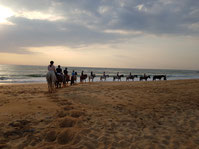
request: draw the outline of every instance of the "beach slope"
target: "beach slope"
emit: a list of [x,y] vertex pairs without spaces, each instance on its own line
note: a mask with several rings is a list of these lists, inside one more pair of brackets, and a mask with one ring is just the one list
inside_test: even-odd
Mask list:
[[79,84],[58,89],[52,94],[47,93],[47,84],[32,84],[10,85],[0,85],[0,148],[3,149],[40,149],[80,149],[111,148],[131,149],[138,148],[154,148],[180,148],[184,149],[189,148],[199,148],[199,80],[179,80],[177,81],[160,81],[138,82],[100,82]]

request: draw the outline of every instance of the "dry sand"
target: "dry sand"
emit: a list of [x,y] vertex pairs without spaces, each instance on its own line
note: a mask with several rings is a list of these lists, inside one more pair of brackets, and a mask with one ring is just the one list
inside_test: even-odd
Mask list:
[[47,84],[0,85],[0,149],[85,149],[113,149],[117,148],[126,149],[162,149],[166,148],[173,149],[190,149],[199,148],[199,80],[181,80],[177,81],[131,82],[103,82],[79,84],[69,87],[58,89],[52,94],[47,93]]

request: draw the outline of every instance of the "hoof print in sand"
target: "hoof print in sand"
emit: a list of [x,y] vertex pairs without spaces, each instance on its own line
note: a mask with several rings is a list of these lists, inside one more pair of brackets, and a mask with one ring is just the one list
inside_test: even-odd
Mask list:
[[60,119],[61,118],[66,116],[66,113],[63,111],[61,111],[57,113],[57,115]]
[[10,123],[9,126],[14,127],[22,128],[28,124],[30,123],[30,121],[24,120],[17,120],[17,121]]
[[51,131],[47,133],[45,139],[45,141],[50,142],[52,142],[56,140],[57,135],[56,131]]
[[65,106],[63,107],[65,111],[68,111],[74,109],[74,107],[70,105]]
[[73,127],[76,123],[78,121],[74,118],[70,117],[66,117],[60,122],[59,126],[63,128],[69,127]]
[[76,130],[75,132],[72,128],[68,128],[66,129],[65,129],[59,134],[57,138],[57,142],[60,144],[67,144],[73,141],[73,139],[76,133]]
[[76,110],[72,110],[74,111],[71,111],[71,116],[75,118],[78,118],[82,116],[83,115],[85,115],[84,112]]

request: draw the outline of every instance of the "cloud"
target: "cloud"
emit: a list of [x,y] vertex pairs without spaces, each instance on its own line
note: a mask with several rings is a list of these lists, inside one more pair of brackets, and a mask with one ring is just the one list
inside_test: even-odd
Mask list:
[[3,5],[12,9],[16,14],[6,19],[14,25],[10,25],[0,24],[0,52],[9,52],[22,53],[27,52],[26,47],[58,46],[65,46],[78,47],[82,45],[86,46],[92,44],[101,44],[112,43],[137,37],[138,36],[145,36],[146,34],[150,34],[158,36],[162,35],[175,36],[182,36],[186,35],[193,36],[198,36],[199,34],[198,26],[199,22],[199,1],[195,0],[181,0],[180,2],[176,0],[127,0],[111,0],[113,1],[100,0],[96,1],[92,0],[46,0],[33,0],[35,1],[19,0],[15,1],[11,0],[0,0],[0,5]]

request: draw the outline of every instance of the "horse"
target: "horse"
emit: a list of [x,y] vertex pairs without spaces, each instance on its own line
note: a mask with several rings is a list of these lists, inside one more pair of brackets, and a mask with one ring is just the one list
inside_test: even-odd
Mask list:
[[54,87],[56,81],[56,77],[54,72],[53,71],[49,71],[46,75],[46,79],[48,84],[48,90],[51,94],[55,89],[55,85]]
[[96,76],[94,73],[93,75],[89,76],[89,83],[91,79],[93,83],[93,81]]
[[150,79],[150,76],[140,76],[140,81],[145,80],[146,82],[149,77]]
[[120,75],[118,76],[113,76],[113,80],[114,82],[117,78],[119,82],[120,80],[121,82],[121,78],[125,76],[124,75]]
[[83,82],[85,80],[86,83],[87,75],[88,74],[83,74],[85,75],[81,75],[80,78],[80,82]]
[[126,81],[130,80],[130,78],[133,82],[135,80],[133,79],[139,77],[136,75],[130,75],[126,77]]
[[57,74],[56,72],[56,77],[57,79],[55,83],[55,84],[57,88],[60,87],[61,89],[61,84],[63,83],[64,85],[64,76],[61,74]]
[[153,81],[157,79],[161,80],[163,77],[163,80],[167,80],[166,75],[154,75],[153,77]]
[[65,87],[67,85],[65,84],[69,84],[67,83],[72,80],[70,80],[70,75],[64,75],[64,79],[63,83]]
[[71,85],[74,85],[77,80],[77,73],[76,71],[74,76],[73,74],[71,77]]
[[68,84],[68,83],[70,80],[70,75],[64,75],[64,78],[67,84]]
[[108,79],[109,75],[102,75],[104,76],[100,76],[100,81],[104,80],[102,79],[106,80],[107,77]]

